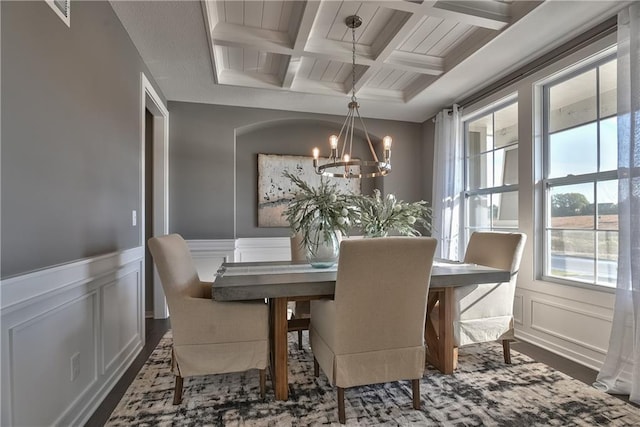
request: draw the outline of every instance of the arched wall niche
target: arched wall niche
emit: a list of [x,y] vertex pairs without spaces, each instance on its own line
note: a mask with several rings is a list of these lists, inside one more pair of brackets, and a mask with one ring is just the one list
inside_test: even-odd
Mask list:
[[[258,199],[257,189],[258,173],[258,154],[277,154],[281,155],[310,156],[314,147],[319,147],[321,156],[329,154],[329,136],[339,133],[342,123],[337,121],[305,119],[278,119],[251,124],[235,129],[235,167],[236,199],[235,220],[237,237],[277,237],[290,235],[288,228],[270,228],[258,227],[257,211]],[[354,157],[365,158],[370,157],[366,143],[365,131],[356,127],[354,134]],[[371,194],[376,187],[384,193],[383,178],[361,179],[361,189],[364,194]],[[368,133],[377,153],[381,156],[381,136]]]

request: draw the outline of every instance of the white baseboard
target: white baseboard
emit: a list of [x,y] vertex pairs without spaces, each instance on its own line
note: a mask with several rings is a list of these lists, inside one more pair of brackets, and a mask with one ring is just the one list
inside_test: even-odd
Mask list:
[[567,347],[558,345],[553,343],[538,336],[525,332],[516,330],[515,335],[516,339],[530,343],[565,358],[597,371],[599,371],[602,366],[602,361],[591,358],[584,355]]
[[0,425],[83,425],[141,351],[144,340],[144,253],[143,246],[53,267],[1,281],[2,303],[0,308],[1,324],[2,415]]

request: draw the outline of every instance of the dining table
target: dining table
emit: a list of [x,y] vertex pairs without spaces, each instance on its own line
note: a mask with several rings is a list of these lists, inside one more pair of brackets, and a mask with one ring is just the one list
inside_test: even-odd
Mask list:
[[[303,301],[334,297],[338,265],[327,268],[314,268],[305,262],[281,261],[257,262],[223,263],[219,269],[212,287],[212,298],[217,301],[268,300],[270,315],[271,358],[272,380],[276,400],[287,400],[289,391],[288,374],[288,332],[308,328],[309,319],[288,319],[287,307],[288,301]],[[480,265],[440,260],[436,260],[433,264],[427,301],[427,317],[425,322],[426,361],[444,374],[452,374],[457,364],[457,349],[454,342],[453,329],[454,291],[456,287],[476,284],[509,282],[511,272]]]

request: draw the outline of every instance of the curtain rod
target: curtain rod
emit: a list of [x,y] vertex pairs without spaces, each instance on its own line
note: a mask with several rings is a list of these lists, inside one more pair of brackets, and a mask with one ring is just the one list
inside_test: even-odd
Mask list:
[[617,16],[614,16],[576,37],[559,47],[543,55],[476,93],[464,99],[458,103],[462,109],[467,107],[482,99],[499,91],[542,69],[561,58],[577,51],[587,46],[596,41],[616,32],[617,28]]

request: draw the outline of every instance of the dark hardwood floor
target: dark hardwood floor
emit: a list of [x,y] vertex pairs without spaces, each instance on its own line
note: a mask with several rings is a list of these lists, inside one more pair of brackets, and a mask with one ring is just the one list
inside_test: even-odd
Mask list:
[[162,337],[170,327],[170,323],[168,319],[148,319],[145,319],[145,328],[146,342],[141,352],[107,396],[88,421],[85,426],[103,426],[106,422],[124,394],[129,386],[133,381],[140,370],[155,348]]
[[[103,426],[106,422],[129,386],[161,338],[170,327],[169,320],[160,320],[146,319],[146,342],[141,353],[101,404],[89,420],[85,426]],[[526,355],[534,359],[589,385],[593,384],[597,375],[596,371],[527,342],[515,342],[510,345],[513,350]],[[628,396],[615,396],[617,397],[628,402]]]

